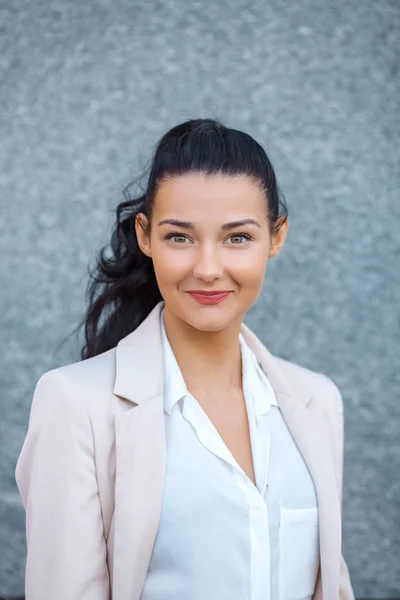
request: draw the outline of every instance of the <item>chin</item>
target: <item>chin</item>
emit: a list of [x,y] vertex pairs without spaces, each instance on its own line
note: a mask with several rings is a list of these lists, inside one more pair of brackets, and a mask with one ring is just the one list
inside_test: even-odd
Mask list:
[[224,311],[222,307],[212,307],[208,306],[206,307],[199,307],[199,312],[195,315],[192,310],[183,314],[182,318],[192,327],[200,331],[207,332],[217,332],[226,329],[232,322],[236,321],[238,317],[235,315],[229,315],[226,310]]
[[199,331],[206,332],[216,332],[214,333],[224,330],[227,326],[228,324],[205,323],[205,324],[201,323],[201,324],[190,323],[190,325],[194,328]]

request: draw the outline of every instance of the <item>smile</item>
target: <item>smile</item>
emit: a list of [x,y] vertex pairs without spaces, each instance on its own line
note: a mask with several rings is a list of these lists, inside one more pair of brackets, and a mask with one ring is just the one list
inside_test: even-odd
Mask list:
[[189,295],[196,301],[201,304],[206,305],[211,305],[216,304],[221,302],[231,293],[230,291],[210,292],[192,291],[188,291]]

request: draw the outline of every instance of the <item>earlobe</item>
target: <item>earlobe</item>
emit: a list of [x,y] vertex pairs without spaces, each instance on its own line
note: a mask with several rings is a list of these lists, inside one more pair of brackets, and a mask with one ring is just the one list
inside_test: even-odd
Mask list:
[[269,258],[273,258],[274,257],[280,252],[282,245],[275,244],[271,246],[269,254]]
[[280,218],[277,222],[277,228],[276,232],[273,236],[269,254],[269,258],[275,257],[281,250],[285,243],[287,235],[288,227],[288,219]]

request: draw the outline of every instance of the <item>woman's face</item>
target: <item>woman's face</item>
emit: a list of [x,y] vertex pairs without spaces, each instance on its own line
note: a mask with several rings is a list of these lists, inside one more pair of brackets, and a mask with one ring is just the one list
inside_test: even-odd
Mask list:
[[[277,254],[285,241],[287,229],[287,222],[272,239],[269,232],[265,195],[255,182],[246,176],[229,176],[220,174],[211,176],[196,172],[161,181],[155,200],[150,230],[144,231],[140,224],[147,225],[146,216],[138,214],[135,225],[140,249],[153,260],[157,282],[166,307],[175,317],[201,331],[219,331],[234,323],[241,322],[245,313],[258,298],[263,285],[268,258]],[[225,296],[217,297],[197,295],[193,292],[226,292]]]

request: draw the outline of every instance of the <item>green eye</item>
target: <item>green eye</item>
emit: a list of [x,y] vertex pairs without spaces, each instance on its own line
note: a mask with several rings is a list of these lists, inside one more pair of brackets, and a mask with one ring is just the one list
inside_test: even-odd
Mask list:
[[188,238],[183,234],[172,233],[168,235],[167,235],[165,239],[173,239],[174,242],[179,244],[184,243]]
[[245,242],[251,240],[251,236],[250,236],[246,234],[235,234],[231,236],[230,236],[229,240],[230,239],[234,245],[240,245],[240,244]]

